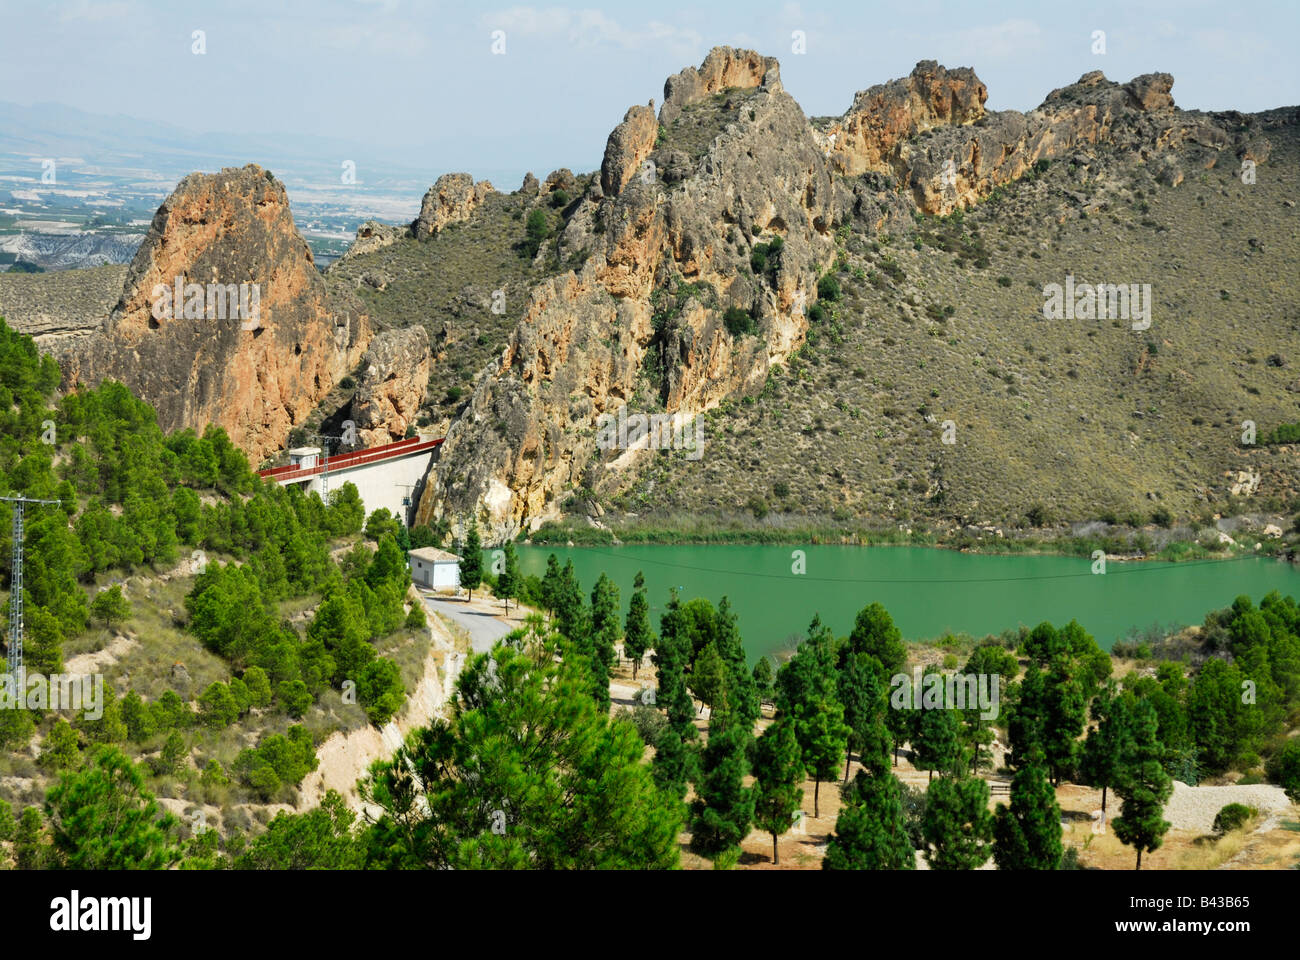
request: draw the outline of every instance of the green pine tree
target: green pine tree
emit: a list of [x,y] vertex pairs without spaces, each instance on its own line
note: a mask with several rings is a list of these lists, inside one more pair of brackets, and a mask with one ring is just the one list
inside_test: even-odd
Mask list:
[[1081,767],[1085,782],[1092,787],[1100,787],[1102,791],[1101,809],[1104,815],[1107,808],[1108,790],[1115,785],[1123,758],[1131,747],[1131,721],[1132,699],[1127,694],[1121,695],[1111,681],[1092,704],[1092,714],[1097,723],[1090,729],[1083,748]]
[[655,640],[649,621],[649,607],[642,573],[638,571],[634,583],[634,591],[630,601],[624,629],[624,653],[632,662],[634,683],[636,681],[640,665],[647,650],[654,646]]
[[517,598],[522,585],[522,578],[519,566],[517,553],[513,541],[508,541],[504,548],[504,555],[503,568],[497,579],[496,596],[505,602],[507,611],[511,600]]
[[1010,792],[1010,806],[999,804],[995,813],[993,855],[1000,870],[1053,870],[1057,868],[1063,852],[1060,812],[1054,790],[1049,782],[1040,751],[1035,751],[1028,762],[1014,775]]
[[107,629],[113,622],[123,622],[131,616],[131,604],[123,595],[121,585],[115,585],[107,589],[100,591],[96,596],[90,607],[92,617],[101,620]]
[[992,851],[993,817],[989,810],[989,789],[986,781],[981,778],[942,776],[930,783],[922,826],[923,836],[928,846],[926,856],[933,870],[974,870],[987,861]]
[[1157,721],[1154,709],[1147,701],[1137,701],[1132,712],[1132,742],[1120,765],[1115,790],[1122,802],[1121,814],[1112,821],[1115,834],[1122,843],[1134,847],[1137,856],[1135,869],[1140,870],[1143,852],[1152,852],[1162,845],[1164,835],[1172,825],[1162,818],[1163,806],[1172,793],[1172,781],[1161,763],[1164,748],[1156,738]]
[[460,585],[468,591],[471,601],[473,591],[479,587],[483,580],[483,566],[481,542],[476,519],[472,519],[462,550],[462,557],[459,566]]
[[734,864],[740,852],[740,844],[748,832],[752,818],[754,801],[751,789],[744,786],[744,780],[749,771],[747,748],[753,737],[734,717],[724,714],[710,728],[707,742],[701,754],[699,779],[696,784],[696,798],[691,805],[691,850],[713,860],[716,867],[725,868]]
[[841,791],[844,802],[836,822],[835,832],[829,842],[823,864],[825,870],[910,870],[916,867],[915,852],[909,839],[904,812],[902,783],[892,774],[887,772],[872,775],[863,769]]
[[67,720],[59,718],[45,739],[38,762],[42,766],[52,770],[76,770],[81,764],[82,758],[78,743],[77,734]]
[[767,728],[756,741],[753,768],[754,781],[753,792],[755,825],[772,835],[774,865],[779,865],[778,838],[790,828],[793,814],[798,810],[803,796],[802,790],[803,770],[800,750],[795,735],[793,722],[786,718],[781,718]]

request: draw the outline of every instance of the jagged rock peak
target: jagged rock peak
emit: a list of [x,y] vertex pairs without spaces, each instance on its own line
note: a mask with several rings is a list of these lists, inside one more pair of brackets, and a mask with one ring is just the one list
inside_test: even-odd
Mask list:
[[611,133],[608,139],[601,168],[600,184],[604,195],[612,197],[617,195],[636,173],[654,148],[658,130],[652,99],[647,107],[636,105],[628,109],[623,120]]
[[987,88],[970,67],[949,70],[932,60],[918,62],[909,76],[874,86],[858,93],[848,111],[825,132],[829,155],[839,172],[855,175],[871,170],[883,170],[888,166],[887,159],[903,141],[934,127],[972,123],[984,117]]
[[118,379],[154,406],[165,431],[189,427],[201,432],[210,422],[222,426],[255,463],[279,448],[292,426],[302,422],[359,357],[370,337],[369,323],[357,300],[348,294],[330,291],[315,267],[310,249],[295,227],[284,186],[262,167],[252,164],[215,173],[186,176],[158,210],[126,276],[122,293],[102,333],[80,339],[61,356],[66,384]]
[[664,103],[660,110],[659,123],[668,125],[679,116],[683,107],[710,95],[731,88],[752,88],[762,86],[777,86],[780,82],[779,64],[776,58],[762,56],[755,51],[738,49],[727,46],[718,46],[711,50],[699,68],[689,67],[669,77],[664,84]]

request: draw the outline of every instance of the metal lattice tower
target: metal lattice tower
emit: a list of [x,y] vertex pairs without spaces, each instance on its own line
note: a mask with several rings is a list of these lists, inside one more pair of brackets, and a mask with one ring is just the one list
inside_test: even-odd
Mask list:
[[23,574],[24,505],[29,504],[60,504],[59,500],[33,499],[20,496],[16,497],[0,497],[0,501],[13,503],[13,524],[12,565],[7,670],[21,689],[23,681]]
[[345,437],[339,436],[316,434],[312,438],[321,442],[322,456],[321,490],[323,503],[329,507],[329,441],[343,441]]

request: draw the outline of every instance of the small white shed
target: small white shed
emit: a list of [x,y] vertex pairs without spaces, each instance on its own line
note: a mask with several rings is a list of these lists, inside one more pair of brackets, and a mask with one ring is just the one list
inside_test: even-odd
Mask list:
[[291,449],[288,451],[290,466],[302,469],[311,469],[318,465],[321,449],[314,446],[306,446]]
[[414,584],[428,589],[441,590],[455,590],[459,588],[459,569],[460,557],[447,551],[432,547],[413,548],[409,553],[409,558],[411,577]]

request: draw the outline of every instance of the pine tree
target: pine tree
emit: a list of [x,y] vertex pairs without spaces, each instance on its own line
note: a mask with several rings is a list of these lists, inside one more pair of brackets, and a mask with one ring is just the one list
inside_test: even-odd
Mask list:
[[634,583],[634,591],[630,601],[624,629],[624,653],[632,662],[633,678],[635,682],[643,658],[647,650],[653,646],[655,641],[649,622],[649,609],[642,572],[638,571]]
[[993,818],[988,809],[989,793],[988,783],[981,778],[942,776],[930,783],[927,793],[927,804],[922,826],[924,838],[929,848],[926,855],[932,869],[974,870],[987,861],[992,851]]
[[901,633],[884,607],[879,602],[873,602],[858,613],[849,639],[848,652],[871,655],[882,665],[885,678],[890,677],[903,669],[906,664],[907,652]]
[[32,870],[44,868],[51,858],[51,851],[45,840],[45,825],[39,808],[31,806],[25,808],[20,816],[14,835],[13,852],[16,870]]
[[1045,700],[1045,678],[1036,662],[1031,661],[1018,688],[1008,723],[1009,743],[1010,748],[1008,760],[1011,767],[1017,769],[1024,764],[1035,747],[1045,752],[1045,735],[1047,706]]
[[790,828],[793,814],[798,810],[802,799],[802,780],[804,774],[799,747],[795,736],[793,724],[788,718],[781,718],[766,729],[756,742],[753,770],[754,820],[755,825],[772,835],[774,865],[779,865],[778,838]]
[[814,781],[814,817],[819,817],[819,791],[821,782],[835,780],[838,775],[839,760],[847,751],[850,728],[843,721],[843,707],[837,700],[830,698],[820,698],[808,704],[796,716],[796,733],[800,743],[804,766]]
[[44,742],[38,761],[40,765],[52,770],[75,770],[80,766],[82,758],[79,748],[77,735],[67,720],[60,718],[51,729]]
[[473,591],[479,587],[483,580],[483,567],[481,542],[476,520],[472,518],[470,526],[462,551],[462,558],[459,565],[460,585],[466,589],[471,600]]
[[113,622],[123,622],[131,616],[131,605],[122,594],[121,585],[115,585],[99,592],[91,604],[90,610],[92,617],[101,620],[107,629]]
[[368,866],[375,868],[486,869],[667,869],[677,865],[678,806],[657,790],[643,761],[644,745],[632,724],[601,713],[589,697],[584,675],[561,653],[557,638],[524,639],[518,645],[498,644],[490,654],[471,658],[459,675],[457,705],[450,717],[413,732],[391,760],[374,764],[361,789],[362,800],[382,808],[365,833]]
[[761,702],[771,702],[775,696],[775,675],[773,670],[771,657],[761,656],[755,665],[751,674],[756,686]]
[[1044,753],[1054,784],[1059,784],[1062,778],[1074,769],[1078,738],[1083,731],[1086,719],[1087,702],[1083,682],[1075,674],[1078,668],[1067,654],[1057,654],[1045,678],[1044,696],[1045,700]]
[[609,700],[608,690],[610,671],[616,661],[616,645],[621,635],[619,620],[620,600],[618,586],[602,572],[591,593],[591,652],[593,681],[598,693],[603,690],[603,705],[608,708]]
[[724,709],[734,712],[736,719],[747,730],[752,731],[761,713],[761,708],[757,689],[747,663],[743,642],[739,631],[737,618],[730,605],[728,598],[724,596],[718,606],[713,624],[713,642],[724,665],[726,680],[726,701]]
[[965,755],[962,747],[961,724],[957,711],[946,702],[942,705],[918,710],[917,735],[914,744],[914,763],[917,768],[928,770],[931,782],[935,772],[952,773],[965,766]]
[[652,776],[658,789],[682,802],[686,796],[688,784],[694,777],[693,753],[687,743],[684,743],[678,728],[668,724],[660,733],[655,744],[655,754],[652,761]]
[[591,654],[589,647],[591,622],[589,613],[584,602],[582,591],[573,567],[572,560],[567,560],[560,575],[555,597],[555,613],[556,629],[585,655]]
[[999,804],[995,813],[993,854],[999,870],[1053,870],[1057,868],[1063,851],[1059,809],[1054,790],[1048,781],[1041,751],[1035,750],[1028,761],[1014,776],[1010,791],[1010,806]]
[[904,812],[902,786],[897,777],[887,772],[872,776],[864,770],[858,772],[852,782],[841,790],[844,803],[837,819],[835,832],[829,842],[822,869],[833,870],[905,870],[916,869],[915,853],[908,836]]
[[683,742],[690,742],[695,736],[694,720],[695,709],[687,688],[686,673],[690,652],[686,647],[690,640],[680,632],[680,602],[674,589],[671,593],[667,609],[661,618],[659,639],[656,645],[653,659],[658,675],[657,704],[665,710],[670,724],[677,728]]
[[844,709],[837,696],[837,675],[833,633],[814,615],[807,639],[799,645],[793,657],[783,665],[777,676],[777,715],[789,715],[793,720],[805,770],[814,780],[814,816],[819,817],[820,782],[837,779],[840,759],[845,755],[851,730],[844,721]]
[[699,779],[696,784],[696,798],[691,805],[691,850],[715,861],[715,867],[725,868],[733,865],[739,854],[740,843],[748,833],[753,813],[753,795],[743,782],[748,773],[747,748],[753,737],[735,719],[724,714],[718,723],[711,724],[707,743],[701,754]]
[[848,783],[852,753],[855,749],[861,754],[867,750],[870,741],[872,752],[878,748],[878,743],[872,741],[879,738],[882,732],[884,713],[887,705],[884,690],[879,680],[882,669],[877,661],[868,654],[850,652],[839,674],[838,697],[844,708],[844,720],[851,731],[846,752],[844,782]]
[[522,580],[518,562],[518,558],[513,541],[507,541],[504,548],[504,558],[503,569],[497,580],[496,593],[497,597],[505,601],[507,612],[511,600],[517,598],[521,585]]
[[1132,742],[1119,768],[1115,791],[1122,801],[1121,814],[1112,821],[1115,834],[1122,843],[1134,847],[1137,853],[1136,869],[1140,870],[1143,852],[1151,852],[1159,848],[1171,824],[1162,818],[1163,806],[1172,793],[1172,781],[1160,762],[1164,749],[1156,738],[1157,721],[1154,709],[1145,701],[1137,701],[1132,712]]
[[54,856],[61,867],[82,870],[163,869],[180,856],[174,842],[175,818],[163,809],[145,787],[144,773],[115,747],[100,748],[84,769],[64,776],[47,794],[45,805],[49,814]]
[[695,710],[686,682],[686,670],[689,654],[687,647],[690,641],[680,633],[680,603],[675,590],[670,593],[669,605],[661,618],[659,639],[656,643],[653,660],[657,671],[658,682],[656,704],[665,711],[669,725],[658,739],[653,764],[654,781],[662,789],[680,800],[685,797],[688,783],[695,778],[695,755],[692,747],[699,735],[694,724]]
[[552,553],[548,555],[545,573],[541,581],[540,594],[541,604],[548,614],[554,614],[556,607],[561,576],[561,572],[556,555]]
[[1101,810],[1106,813],[1108,789],[1115,785],[1123,757],[1131,747],[1131,720],[1132,698],[1119,693],[1111,681],[1092,704],[1093,719],[1098,722],[1090,730],[1083,749],[1081,766],[1085,781],[1088,785],[1102,788]]
[[689,679],[689,686],[695,697],[699,699],[702,705],[717,709],[713,712],[727,712],[723,700],[727,686],[726,667],[713,642],[709,642],[695,659]]

